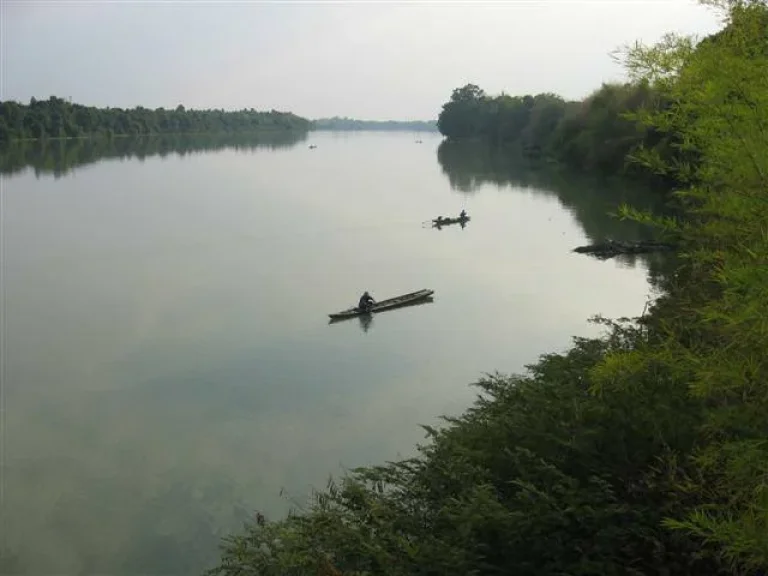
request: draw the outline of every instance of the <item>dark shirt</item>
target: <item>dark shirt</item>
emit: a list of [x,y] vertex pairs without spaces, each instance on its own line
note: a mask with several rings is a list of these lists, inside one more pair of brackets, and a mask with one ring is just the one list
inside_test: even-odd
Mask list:
[[373,298],[369,295],[364,295],[360,297],[358,308],[362,309],[368,307],[369,303],[373,303]]

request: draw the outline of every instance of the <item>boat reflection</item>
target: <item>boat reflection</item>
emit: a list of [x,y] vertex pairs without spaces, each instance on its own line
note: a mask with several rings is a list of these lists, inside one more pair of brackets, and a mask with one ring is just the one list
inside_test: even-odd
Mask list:
[[363,314],[358,317],[359,323],[361,330],[365,333],[367,333],[373,323],[373,314]]

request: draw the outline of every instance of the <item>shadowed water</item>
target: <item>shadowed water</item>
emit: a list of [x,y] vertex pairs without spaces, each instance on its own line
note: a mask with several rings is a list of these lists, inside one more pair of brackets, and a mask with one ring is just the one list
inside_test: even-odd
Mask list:
[[[606,235],[632,239],[642,232],[605,215],[623,199],[652,200],[647,191],[519,166],[482,148],[441,145],[438,135],[398,133],[320,133],[243,138],[168,139],[62,142],[11,148],[0,157],[3,196],[5,364],[5,464],[2,512],[3,572],[25,574],[196,574],[216,560],[218,541],[257,509],[274,518],[345,468],[406,456],[424,436],[417,425],[434,423],[439,414],[462,411],[476,394],[468,385],[486,371],[518,371],[542,353],[566,348],[571,336],[596,333],[586,318],[596,313],[616,316],[641,314],[649,291],[645,261],[602,262],[569,252],[575,246]],[[380,300],[423,288],[435,289],[435,302],[329,325],[327,314],[353,306],[364,289]],[[464,207],[473,219],[465,226],[429,227],[432,217],[458,214]]]

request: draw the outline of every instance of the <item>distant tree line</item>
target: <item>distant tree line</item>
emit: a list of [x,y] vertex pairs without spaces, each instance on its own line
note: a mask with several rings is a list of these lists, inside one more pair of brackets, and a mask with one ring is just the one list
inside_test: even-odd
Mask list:
[[313,128],[317,130],[370,130],[393,131],[437,131],[437,121],[380,121],[360,120],[343,117],[320,118],[313,122]]
[[523,154],[552,159],[580,169],[639,176],[644,170],[627,159],[632,151],[641,145],[661,149],[670,147],[669,137],[635,119],[627,116],[646,108],[663,106],[661,95],[646,82],[620,84],[606,84],[582,101],[567,101],[557,95],[549,93],[520,96],[499,95],[491,97],[473,83],[454,90],[450,99],[443,107],[438,120],[439,131],[450,140],[482,140],[493,144],[517,147]]
[[242,132],[266,130],[310,130],[311,122],[292,113],[275,111],[261,112],[246,108],[240,111],[208,110],[187,110],[182,104],[173,109],[158,108],[153,110],[139,106],[131,109],[113,108],[100,108],[72,103],[52,95],[48,100],[31,99],[28,105],[13,101],[0,102],[0,142],[21,139],[72,138],[97,135],[104,136],[183,133]]

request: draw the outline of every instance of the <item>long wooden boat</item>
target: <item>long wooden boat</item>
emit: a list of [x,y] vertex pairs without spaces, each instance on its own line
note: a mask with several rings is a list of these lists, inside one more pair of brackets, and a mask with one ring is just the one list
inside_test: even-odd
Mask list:
[[381,301],[375,303],[368,312],[362,311],[357,307],[353,307],[336,313],[328,314],[332,321],[350,318],[373,312],[380,312],[432,300],[434,290],[426,289],[417,291]]
[[432,219],[432,227],[441,227],[445,225],[449,225],[459,223],[467,223],[470,219],[469,215],[464,217],[465,218],[460,217],[454,218],[448,218]]

